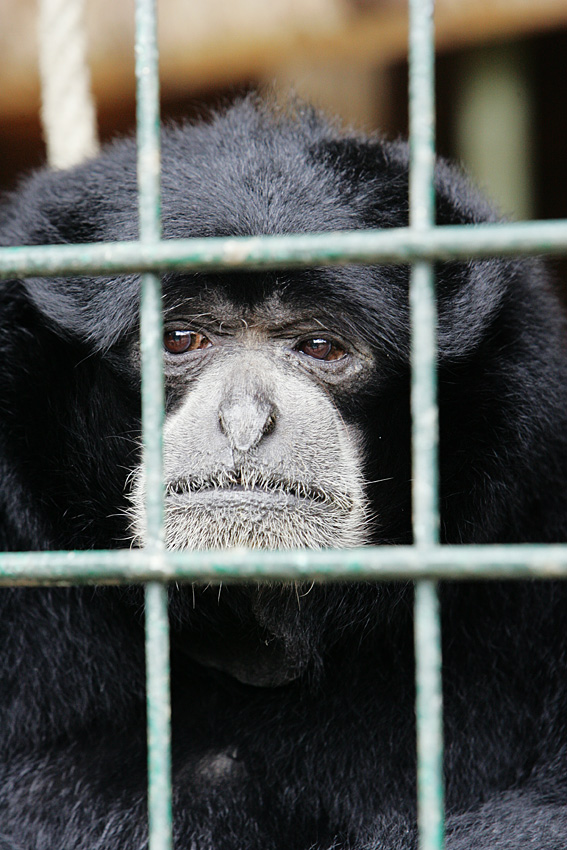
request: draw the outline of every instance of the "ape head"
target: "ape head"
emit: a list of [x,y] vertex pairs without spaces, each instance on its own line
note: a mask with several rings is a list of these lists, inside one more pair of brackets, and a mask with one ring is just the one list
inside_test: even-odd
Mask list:
[[[164,435],[167,543],[171,548],[248,547],[340,547],[411,540],[408,377],[409,373],[408,268],[378,265],[261,272],[169,273],[164,277],[164,357],[167,413]],[[144,544],[143,481],[138,461],[139,413],[138,275],[119,275],[113,278],[29,279],[2,287],[2,346],[9,369],[1,387],[8,411],[3,427],[5,477],[14,484],[4,496],[6,546],[36,549]],[[531,262],[479,261],[441,264],[437,267],[443,533],[448,541],[479,541],[531,536],[526,524],[527,503],[544,499],[539,482],[553,472],[541,439],[557,399],[557,341],[561,323],[539,267]],[[202,125],[171,128],[163,132],[163,230],[165,238],[293,233],[407,226],[407,147],[340,132],[311,110],[300,107],[284,114],[248,98]],[[133,239],[137,231],[134,141],[120,141],[93,162],[67,172],[41,173],[31,178],[3,209],[0,231],[2,245]],[[440,163],[436,177],[438,223],[471,223],[495,217],[457,172]],[[551,351],[548,360],[519,357],[524,349]],[[538,537],[556,534],[538,526]]]

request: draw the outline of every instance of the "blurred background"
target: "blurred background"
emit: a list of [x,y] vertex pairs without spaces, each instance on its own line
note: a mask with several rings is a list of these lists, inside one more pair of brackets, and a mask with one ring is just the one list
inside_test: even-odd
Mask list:
[[[159,0],[161,94],[163,118],[197,117],[210,107],[257,86],[297,93],[341,118],[344,124],[394,138],[407,133],[407,12],[404,0]],[[461,162],[506,214],[515,219],[567,217],[567,0],[437,0],[437,151]],[[46,160],[39,119],[39,85],[36,0],[0,0],[0,189],[12,188],[21,175]],[[135,118],[134,47],[134,0],[87,0],[88,50],[102,141],[132,130]],[[566,266],[556,263],[560,275]]]

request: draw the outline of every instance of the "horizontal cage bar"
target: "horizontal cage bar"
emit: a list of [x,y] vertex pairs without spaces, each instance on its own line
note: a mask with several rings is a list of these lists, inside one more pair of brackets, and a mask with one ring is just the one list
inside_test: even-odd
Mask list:
[[115,550],[60,552],[0,553],[0,584],[117,583],[152,581],[199,581],[214,582],[288,579],[295,580],[411,580],[426,578],[459,580],[484,579],[567,578],[567,544],[498,545],[383,546],[348,550],[299,550],[279,551],[234,549],[221,551],[185,552],[181,551]]
[[447,226],[424,229],[400,228],[388,230],[244,237],[177,239],[158,241],[144,244],[136,241],[92,244],[13,247],[0,248],[0,277],[47,275],[105,274],[121,272],[199,271],[225,269],[297,267],[320,265],[386,263],[407,263],[419,260],[440,260],[545,254],[567,255],[567,220],[495,224]]

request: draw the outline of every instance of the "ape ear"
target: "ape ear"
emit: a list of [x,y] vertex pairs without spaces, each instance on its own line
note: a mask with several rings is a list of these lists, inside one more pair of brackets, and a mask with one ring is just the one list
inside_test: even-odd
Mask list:
[[0,209],[0,246],[80,243],[115,240],[131,240],[137,238],[137,195],[135,142],[131,139],[125,139],[107,147],[100,156],[73,168],[55,171],[48,169],[39,170],[23,180],[13,193],[6,198]]
[[4,201],[0,215],[0,244],[4,246],[21,245],[64,244],[94,242],[104,238],[100,224],[100,214],[101,200],[94,197],[82,180],[76,178],[71,180],[66,172],[55,172],[44,170],[36,173],[22,183],[20,187]]
[[[340,182],[341,196],[353,210],[353,226],[378,229],[409,226],[409,148],[407,143],[345,137],[318,145],[318,154],[333,170]],[[514,264],[503,260],[483,260],[481,261],[441,263],[436,264],[436,279],[439,311],[438,338],[440,358],[445,359],[467,356],[478,344],[509,290],[517,281],[518,271]],[[439,225],[471,224],[499,220],[494,209],[457,168],[439,159],[435,169],[436,220]]]
[[136,329],[140,294],[139,275],[121,275],[114,278],[47,278],[39,277],[23,279],[22,285],[30,300],[62,338],[77,339],[86,343],[97,351],[106,351]]
[[[26,179],[14,193],[6,198],[0,210],[0,245],[5,246],[82,243],[134,239],[137,233],[136,185],[131,146],[126,141],[122,156],[105,155],[82,166],[63,171],[42,170]],[[73,279],[34,277],[22,281],[23,288],[34,305],[62,336],[82,339],[102,350],[112,345],[135,324],[139,294],[139,276],[130,275],[96,280],[85,277]]]
[[[436,283],[438,299],[438,341],[440,356],[452,360],[466,358],[486,336],[487,328],[501,310],[510,292],[515,291],[517,299],[529,284],[528,277],[542,274],[538,264],[526,262],[522,265],[506,259],[487,259],[440,263],[436,264]],[[458,168],[442,159],[437,159],[435,172],[436,223],[441,226],[462,225],[496,222],[502,220],[496,209],[477,189],[469,178]]]

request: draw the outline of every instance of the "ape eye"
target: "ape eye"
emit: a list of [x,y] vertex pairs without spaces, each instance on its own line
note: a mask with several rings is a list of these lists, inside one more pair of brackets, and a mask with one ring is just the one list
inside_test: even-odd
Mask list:
[[209,348],[212,344],[208,338],[199,332],[188,330],[179,330],[175,329],[164,332],[164,346],[167,351],[173,354],[178,354]]
[[342,359],[346,355],[346,351],[342,347],[335,343],[324,338],[313,338],[299,343],[296,347],[297,350],[306,355],[315,359],[325,361],[333,361]]

